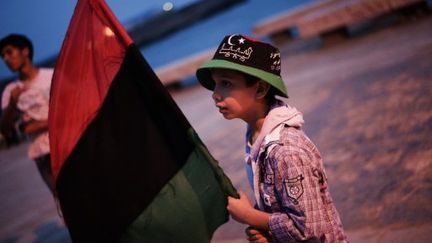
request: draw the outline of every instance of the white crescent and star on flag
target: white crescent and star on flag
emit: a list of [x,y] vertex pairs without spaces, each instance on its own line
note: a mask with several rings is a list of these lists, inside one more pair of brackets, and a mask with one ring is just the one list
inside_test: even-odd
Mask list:
[[[228,39],[228,41],[227,39],[228,44],[232,46],[233,45],[237,45],[232,43],[232,38],[238,35],[233,34],[235,35],[231,35]],[[244,44],[245,39],[242,37],[240,37],[239,41],[238,39],[239,44]]]

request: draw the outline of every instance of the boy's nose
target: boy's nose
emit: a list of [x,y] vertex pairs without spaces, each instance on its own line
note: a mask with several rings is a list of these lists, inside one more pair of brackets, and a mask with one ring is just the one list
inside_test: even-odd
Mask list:
[[222,97],[221,96],[218,92],[217,93],[215,89],[212,95],[213,100],[216,102],[217,102],[221,101]]

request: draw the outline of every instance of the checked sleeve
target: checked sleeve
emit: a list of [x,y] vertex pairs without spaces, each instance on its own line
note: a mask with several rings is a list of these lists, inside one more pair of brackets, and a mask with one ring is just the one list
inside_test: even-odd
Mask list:
[[278,146],[270,153],[269,162],[274,172],[274,184],[275,196],[280,209],[271,214],[269,224],[270,230],[273,236],[279,242],[293,242],[307,240],[314,242],[321,242],[325,237],[331,228],[331,223],[326,206],[332,204],[326,200],[327,185],[325,179],[321,158],[315,147],[305,135],[300,131],[292,129],[288,129],[290,134],[289,139],[284,141],[284,144]]

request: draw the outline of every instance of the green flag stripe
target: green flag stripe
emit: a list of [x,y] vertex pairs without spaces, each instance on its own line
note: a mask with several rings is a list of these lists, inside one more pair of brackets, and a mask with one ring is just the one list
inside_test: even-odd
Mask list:
[[217,227],[228,220],[228,214],[226,210],[226,195],[221,189],[212,167],[203,154],[198,148],[192,152],[184,166],[164,187],[142,214],[138,217],[128,229],[120,242],[124,243],[143,242],[210,242],[213,233]]
[[213,171],[215,177],[223,191],[226,195],[232,197],[239,198],[239,195],[229,178],[227,177],[218,163],[209,152],[208,150],[195,131],[191,127],[188,131],[188,137],[197,148],[200,155],[200,158],[203,157],[202,159],[207,161],[211,167]]

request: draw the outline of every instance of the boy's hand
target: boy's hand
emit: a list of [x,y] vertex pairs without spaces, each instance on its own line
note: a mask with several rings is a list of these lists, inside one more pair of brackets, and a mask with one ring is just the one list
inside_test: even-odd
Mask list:
[[254,209],[245,193],[243,192],[239,192],[240,198],[238,199],[232,197],[228,197],[228,204],[227,209],[228,211],[235,220],[241,223],[245,224],[249,224],[248,220],[255,209]]
[[253,207],[248,198],[244,192],[239,192],[240,198],[238,199],[232,197],[228,197],[228,202],[227,209],[234,220],[244,224],[247,224],[253,227],[258,229],[269,230],[268,221],[269,223],[270,214],[256,209]]
[[18,99],[20,95],[24,90],[24,88],[17,86],[11,91],[10,98],[10,103],[14,105],[18,102]]
[[270,236],[267,232],[253,228],[254,227],[247,227],[245,231],[248,238],[247,238],[249,242],[260,243],[267,243],[271,242],[271,240]]
[[43,131],[47,131],[48,129],[48,120],[41,120],[39,121],[33,120],[30,121],[25,123],[20,124],[19,127],[20,131],[26,134],[31,134]]

